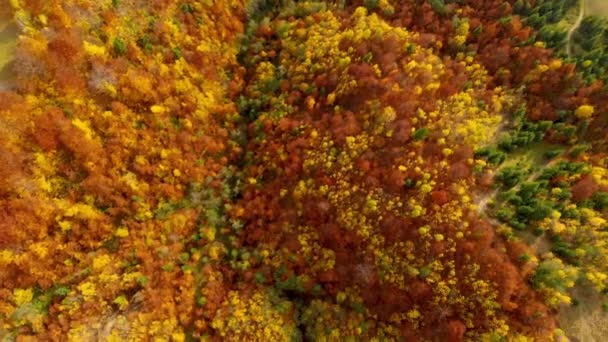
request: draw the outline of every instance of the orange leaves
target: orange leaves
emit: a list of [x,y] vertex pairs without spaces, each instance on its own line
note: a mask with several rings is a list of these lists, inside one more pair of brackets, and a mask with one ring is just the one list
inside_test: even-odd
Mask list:
[[[15,235],[15,227],[18,226],[14,216],[9,212],[9,208],[7,208],[5,203],[0,202],[2,206],[0,210],[0,249],[15,247],[14,244],[18,241]],[[1,187],[4,188],[4,186]]]
[[59,127],[62,121],[66,121],[63,114],[59,108],[51,108],[46,112],[35,118],[35,127],[32,133],[37,144],[45,151],[57,150],[59,142]]
[[16,150],[7,148],[0,145],[0,194],[7,195],[12,193],[19,188],[19,187],[25,180],[26,175],[23,171],[24,166],[25,156],[21,154]]
[[48,43],[50,63],[56,66],[63,64],[66,65],[72,65],[77,62],[81,52],[81,40],[76,35],[75,31],[65,29],[58,32],[56,37]]

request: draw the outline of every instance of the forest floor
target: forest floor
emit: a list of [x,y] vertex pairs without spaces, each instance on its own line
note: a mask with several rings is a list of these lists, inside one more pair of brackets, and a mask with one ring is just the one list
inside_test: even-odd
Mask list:
[[576,304],[561,308],[558,317],[561,327],[571,339],[572,341],[587,342],[606,341],[608,338],[608,326],[606,323],[608,317],[602,305],[603,300],[599,294],[588,286],[578,285],[572,291],[573,297],[578,300]]
[[4,83],[10,78],[9,64],[11,60],[15,46],[18,33],[17,26],[12,21],[8,15],[3,15],[0,12],[0,89],[2,88]]
[[585,12],[589,14],[591,13],[608,18],[608,1],[604,0],[585,0]]

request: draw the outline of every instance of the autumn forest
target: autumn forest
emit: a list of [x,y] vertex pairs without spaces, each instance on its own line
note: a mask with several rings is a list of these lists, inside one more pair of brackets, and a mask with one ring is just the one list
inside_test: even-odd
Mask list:
[[0,0],[0,50],[11,51],[4,70],[0,59],[0,339],[6,341],[605,341],[608,331],[608,19],[584,11],[585,0],[96,0]]

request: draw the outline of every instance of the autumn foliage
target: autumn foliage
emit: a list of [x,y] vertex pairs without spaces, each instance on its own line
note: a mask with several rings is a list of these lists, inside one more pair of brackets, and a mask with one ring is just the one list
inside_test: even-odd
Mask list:
[[[534,35],[524,18],[513,14],[512,1],[473,1],[300,1],[59,1],[11,0],[15,17],[23,28],[13,64],[16,76],[11,88],[0,95],[0,335],[41,340],[196,340],[273,341],[302,340],[429,340],[433,341],[556,340],[563,335],[555,318],[557,305],[569,302],[568,292],[580,278],[601,292],[607,285],[605,238],[608,178],[605,142],[607,96],[602,81],[584,82],[574,66],[554,56]],[[568,149],[540,171],[509,166],[511,154],[541,141]],[[518,231],[533,230],[552,238],[552,254],[539,256],[517,236]]]

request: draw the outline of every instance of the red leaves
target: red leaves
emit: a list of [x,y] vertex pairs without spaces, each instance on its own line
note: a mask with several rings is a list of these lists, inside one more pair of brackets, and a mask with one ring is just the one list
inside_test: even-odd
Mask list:
[[319,233],[320,241],[322,245],[334,250],[345,245],[345,242],[343,238],[343,232],[337,224],[333,223],[327,223],[320,226],[318,231]]
[[431,286],[427,283],[423,281],[419,280],[413,280],[410,284],[408,291],[413,301],[418,304],[423,304],[430,300],[432,296],[433,292]]
[[417,231],[411,220],[396,216],[391,213],[386,213],[383,217],[380,223],[380,228],[383,235],[388,245],[391,245],[395,243],[408,241],[412,241],[417,238]]
[[297,253],[301,246],[299,241],[298,240],[298,235],[294,233],[289,233],[291,234],[285,234],[282,241],[281,245],[286,248],[293,253]]
[[320,273],[319,273],[318,277],[319,281],[326,283],[335,283],[339,281],[339,277],[335,269],[331,269],[329,270],[325,270]]
[[341,114],[336,114],[331,117],[331,128],[333,135],[338,144],[343,144],[347,136],[354,136],[360,133],[362,129],[360,124],[352,112],[348,112]]
[[463,341],[464,337],[464,333],[466,332],[466,326],[462,321],[458,320],[449,320],[444,327],[446,342],[458,342]]
[[593,194],[599,190],[599,187],[591,175],[585,175],[571,187],[572,197],[572,201],[579,202],[590,198]]
[[450,167],[449,176],[448,174],[449,179],[455,182],[461,180],[468,179],[472,174],[471,167],[463,162],[459,162],[459,163],[452,164]]
[[443,205],[449,201],[449,195],[447,191],[443,190],[437,190],[431,192],[431,197],[434,203],[439,205]]
[[391,192],[396,193],[401,192],[405,183],[406,176],[403,172],[396,169],[390,169],[387,173],[384,183],[386,185],[386,189]]

